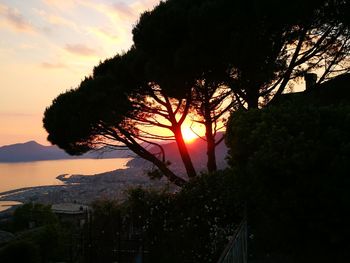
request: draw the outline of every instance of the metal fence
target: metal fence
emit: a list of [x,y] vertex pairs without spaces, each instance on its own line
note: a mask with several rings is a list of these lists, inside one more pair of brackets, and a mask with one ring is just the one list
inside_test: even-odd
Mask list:
[[217,263],[247,263],[247,223],[246,219],[243,219],[241,223],[235,232],[234,236],[225,249]]

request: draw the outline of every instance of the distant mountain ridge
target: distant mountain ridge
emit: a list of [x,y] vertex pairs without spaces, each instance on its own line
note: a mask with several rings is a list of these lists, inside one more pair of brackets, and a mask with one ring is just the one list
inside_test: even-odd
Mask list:
[[74,159],[95,159],[118,158],[126,158],[132,156],[131,152],[127,150],[119,151],[109,151],[106,149],[101,149],[100,151],[96,151],[90,152],[81,156],[72,156],[68,154],[64,151],[56,146],[45,146],[40,144],[35,141],[29,141],[24,143],[19,143],[0,147],[0,162],[23,162],[36,161],[51,160]]
[[[188,150],[192,161],[195,168],[198,172],[206,171],[207,167],[207,148],[206,150],[207,145],[205,140],[198,138],[187,145]],[[165,144],[161,144],[165,152],[166,158],[171,163],[170,168],[175,171],[183,175],[185,171],[177,146],[175,142]],[[223,140],[219,145],[217,145],[215,150],[216,154],[216,158],[217,164],[218,169],[223,169],[227,167],[226,156],[227,158],[228,149]],[[150,169],[154,166],[149,162],[141,158],[137,157],[128,162],[128,166],[133,167],[145,167],[145,170]],[[159,152],[159,149],[156,147],[152,147],[149,151],[153,153]],[[221,138],[224,134],[221,132],[217,134],[217,138]]]
[[[133,167],[144,167],[146,170],[151,168],[153,165],[147,161],[138,157],[134,158],[135,154],[129,150],[112,150],[102,149],[98,151],[90,152],[81,156],[72,156],[56,146],[45,146],[40,144],[35,141],[30,141],[23,143],[19,143],[0,147],[0,162],[25,162],[51,160],[76,159],[95,159],[118,158],[133,158],[128,162],[128,166]],[[187,145],[193,163],[198,172],[206,170],[206,163],[207,159],[206,152],[206,142],[199,138]],[[166,154],[166,160],[171,161],[171,168],[177,172],[184,173],[184,167],[175,142],[161,144]],[[216,148],[216,156],[218,168],[223,170],[227,165],[226,160],[227,148],[224,142],[221,142]],[[159,151],[158,147],[153,147],[148,151],[155,153]],[[224,135],[220,133],[217,138],[219,138]]]

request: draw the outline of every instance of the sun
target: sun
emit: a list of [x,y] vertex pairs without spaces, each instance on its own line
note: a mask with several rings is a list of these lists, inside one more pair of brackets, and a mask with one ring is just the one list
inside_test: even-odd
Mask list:
[[183,138],[186,143],[190,143],[194,141],[197,137],[197,135],[188,127],[184,127],[183,126],[182,131]]

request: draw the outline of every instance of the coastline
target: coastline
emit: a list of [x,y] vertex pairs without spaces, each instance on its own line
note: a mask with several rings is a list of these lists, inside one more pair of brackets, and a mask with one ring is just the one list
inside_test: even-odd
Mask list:
[[12,201],[24,203],[29,202],[36,202],[46,204],[71,203],[77,202],[83,204],[89,204],[99,199],[124,200],[128,193],[129,189],[139,187],[146,188],[150,187],[155,188],[163,188],[167,185],[167,181],[165,179],[159,180],[152,180],[146,176],[143,168],[133,168],[129,167],[125,169],[118,169],[113,171],[101,173],[93,175],[69,174],[60,174],[55,178],[63,184],[55,185],[51,185],[27,187],[20,188],[2,192],[0,194],[0,204],[4,201]]
[[[0,193],[0,201],[7,201],[7,198],[7,197],[18,194],[24,193],[28,191],[39,190],[44,190],[42,189],[48,190],[52,188],[58,188],[62,186],[63,186],[63,184],[61,185],[49,185],[41,186],[25,187],[16,189],[3,192]],[[5,198],[6,200],[4,200]]]
[[16,207],[22,205],[23,203],[15,201],[0,201],[0,215],[3,215],[4,211],[6,213],[14,211]]
[[[8,196],[9,196],[21,193],[28,191],[39,189],[46,189],[58,187],[65,185],[69,179],[70,176],[73,176],[69,174],[63,174],[59,175],[55,178],[62,182],[62,184],[60,185],[50,185],[34,186],[24,187],[10,190],[2,192],[0,192],[0,201],[2,201],[2,199],[7,197]],[[68,178],[66,177],[69,176]]]
[[11,190],[2,192],[0,192],[0,202],[2,198],[6,198],[8,196],[20,193],[26,192],[26,191],[38,189],[45,188],[53,187],[58,186],[63,186],[61,185],[48,185],[44,186],[39,186],[25,187]]

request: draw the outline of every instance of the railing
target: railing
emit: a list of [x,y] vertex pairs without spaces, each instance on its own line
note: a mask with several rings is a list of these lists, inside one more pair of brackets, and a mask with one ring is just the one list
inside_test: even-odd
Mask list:
[[247,223],[246,219],[243,219],[241,223],[235,232],[233,237],[223,252],[220,258],[217,263],[247,263]]

